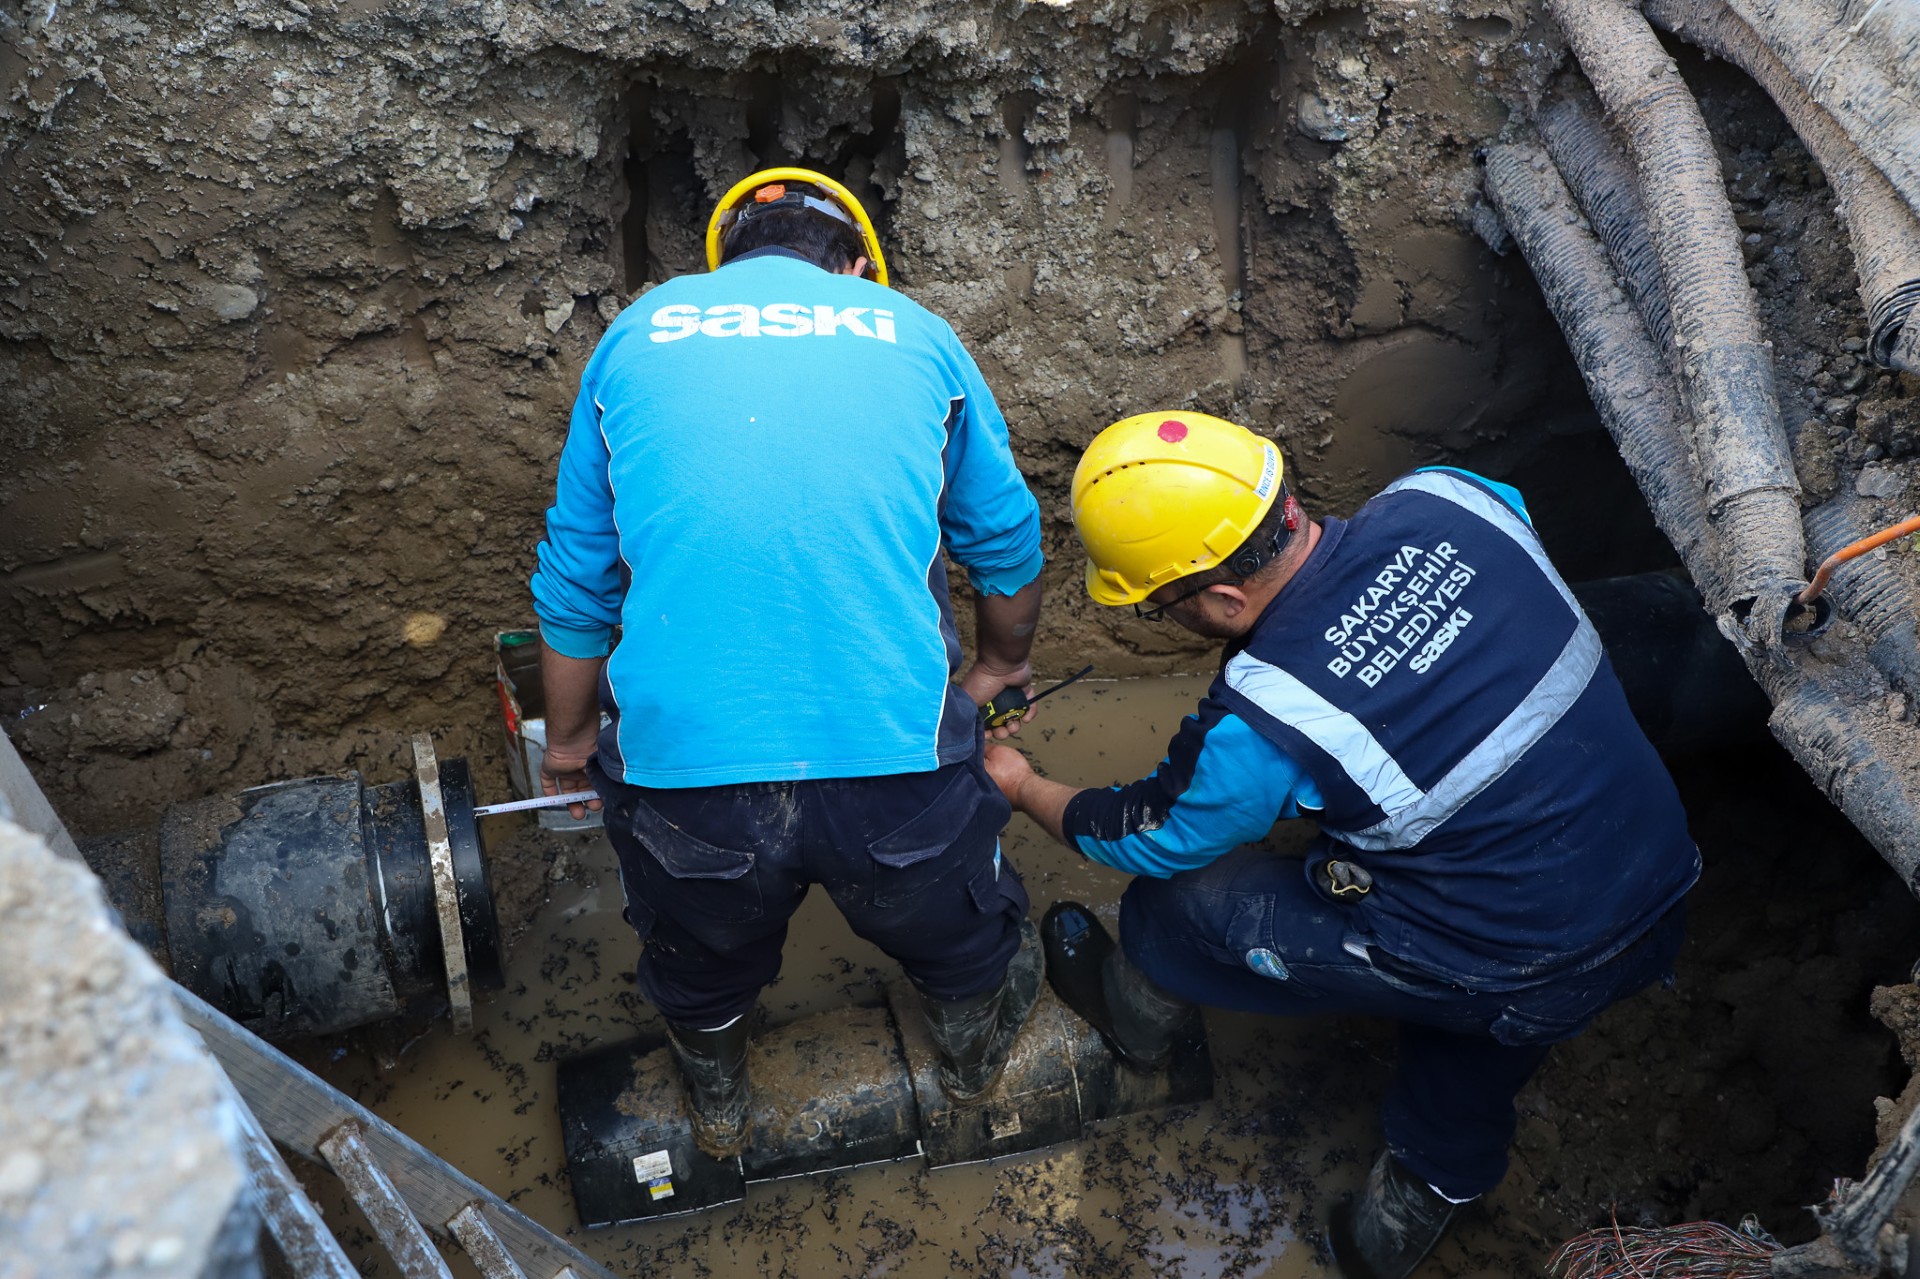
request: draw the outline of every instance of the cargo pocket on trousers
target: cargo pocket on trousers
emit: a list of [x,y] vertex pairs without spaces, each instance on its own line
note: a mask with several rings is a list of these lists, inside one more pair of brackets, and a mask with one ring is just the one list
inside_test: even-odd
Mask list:
[[982,782],[968,768],[957,768],[947,785],[927,808],[894,830],[869,842],[868,850],[873,866],[872,906],[891,909],[902,906],[958,869],[950,858],[942,858],[964,832],[982,803]]
[[1491,1036],[1501,1044],[1511,1047],[1523,1047],[1554,1044],[1572,1038],[1581,1032],[1592,1020],[1593,1013],[1568,1017],[1544,1013],[1532,1013],[1509,1007],[1495,1019],[1490,1028]]
[[652,907],[626,890],[623,877],[622,886],[625,905],[622,912],[623,919],[634,929],[639,941],[643,947],[651,936],[657,919],[657,914]]
[[1025,917],[1030,909],[1030,899],[1019,876],[996,856],[993,860],[982,866],[968,882],[968,892],[974,904],[983,915],[991,916],[1005,911],[1019,918]]
[[756,858],[754,852],[717,846],[674,825],[643,801],[636,801],[632,817],[632,833],[669,877],[678,881],[714,881],[711,885],[692,888],[677,895],[674,907],[684,906],[716,920],[741,921],[759,918],[763,909],[760,885],[753,873]]

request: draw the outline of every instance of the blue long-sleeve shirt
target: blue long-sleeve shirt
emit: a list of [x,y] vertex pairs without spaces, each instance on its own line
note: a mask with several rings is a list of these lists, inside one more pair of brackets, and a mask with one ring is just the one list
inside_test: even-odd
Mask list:
[[546,643],[568,657],[606,655],[616,623],[622,634],[606,665],[601,701],[614,720],[599,742],[602,768],[635,785],[673,787],[926,771],[973,753],[977,711],[950,680],[961,658],[945,581],[945,554],[964,566],[976,591],[1010,595],[1036,578],[1042,565],[1037,507],[1012,459],[1005,423],[978,369],[948,324],[901,294],[863,279],[829,273],[781,249],[751,252],[711,273],[677,278],[649,292],[615,320],[584,371],[531,588]]
[[[1289,754],[1218,702],[1209,697],[1180,725],[1163,761],[1150,776],[1124,786],[1084,790],[1069,802],[1062,825],[1069,841],[1090,859],[1132,874],[1163,878],[1206,865],[1238,846],[1264,837],[1278,820],[1314,816],[1324,803],[1317,784]],[[1531,520],[1520,493],[1510,486],[1472,476],[1498,493],[1522,517]]]

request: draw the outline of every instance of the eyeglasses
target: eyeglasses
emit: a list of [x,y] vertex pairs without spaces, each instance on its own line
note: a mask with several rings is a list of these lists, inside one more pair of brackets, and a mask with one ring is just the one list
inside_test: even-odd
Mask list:
[[1169,609],[1190,599],[1206,591],[1210,586],[1223,583],[1206,583],[1177,596],[1173,599],[1152,608],[1144,609],[1137,603],[1133,605],[1138,619],[1152,622],[1162,621]]

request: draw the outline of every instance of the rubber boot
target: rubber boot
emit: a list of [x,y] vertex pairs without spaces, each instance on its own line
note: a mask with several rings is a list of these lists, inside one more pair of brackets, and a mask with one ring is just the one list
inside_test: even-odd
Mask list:
[[1346,1279],[1406,1279],[1435,1246],[1462,1205],[1455,1204],[1405,1168],[1388,1153],[1383,1151],[1373,1166],[1358,1201],[1340,1204],[1332,1213],[1330,1236],[1336,1261]]
[[748,1016],[743,1016],[718,1030],[700,1030],[668,1024],[669,1044],[687,1086],[691,1109],[691,1124],[697,1147],[714,1158],[728,1158],[738,1154],[744,1145],[750,1119],[747,1065],[747,1048],[750,1036]]
[[1165,991],[1132,964],[1091,910],[1076,902],[1062,901],[1049,908],[1042,926],[1049,980],[1059,998],[1098,1031],[1111,1052],[1126,1065],[1144,1073],[1164,1067],[1180,1037],[1200,1032],[1198,1007]]
[[959,1108],[984,1102],[998,1080],[1015,1040],[1034,1009],[1045,973],[1038,933],[1030,920],[1020,920],[1018,945],[1000,985],[985,994],[957,1000],[937,1000],[921,995],[928,1027],[940,1056],[939,1080],[950,1101]]

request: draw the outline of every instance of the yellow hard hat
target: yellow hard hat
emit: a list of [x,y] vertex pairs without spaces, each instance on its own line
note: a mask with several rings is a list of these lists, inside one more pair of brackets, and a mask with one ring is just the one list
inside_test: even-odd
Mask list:
[[[873,280],[882,285],[889,284],[886,263],[873,224],[858,199],[843,185],[817,171],[794,167],[777,167],[756,172],[736,183],[716,205],[706,231],[706,254],[709,271],[721,265],[723,240],[726,232],[740,216],[741,207],[751,202],[763,206],[780,202],[816,210],[855,229],[862,239]],[[809,184],[832,198],[823,200],[802,192],[789,192],[784,185],[789,182]]]
[[1261,523],[1282,490],[1283,460],[1275,444],[1233,423],[1209,415],[1183,411],[1158,411],[1131,416],[1106,428],[1089,445],[1076,468],[1071,487],[1072,516],[1087,555],[1086,582],[1090,596],[1103,606],[1137,603],[1171,581],[1215,567],[1241,547]]

